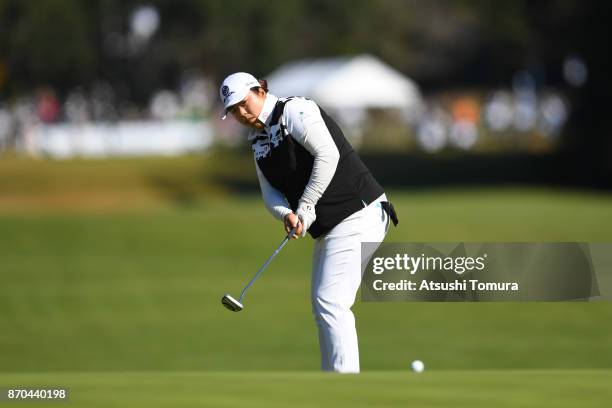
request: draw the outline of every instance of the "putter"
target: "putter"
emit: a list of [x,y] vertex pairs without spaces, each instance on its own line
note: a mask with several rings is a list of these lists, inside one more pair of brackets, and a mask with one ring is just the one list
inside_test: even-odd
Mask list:
[[284,239],[277,249],[274,252],[266,261],[249,282],[243,289],[238,300],[228,294],[226,294],[223,296],[221,301],[224,306],[231,311],[238,312],[244,309],[243,300],[247,290],[248,290],[274,258],[278,254],[291,238],[294,234],[296,229],[295,227]]

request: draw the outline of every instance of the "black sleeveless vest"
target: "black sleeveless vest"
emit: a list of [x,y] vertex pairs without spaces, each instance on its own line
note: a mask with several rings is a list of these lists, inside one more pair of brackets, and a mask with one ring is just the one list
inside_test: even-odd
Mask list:
[[[315,207],[316,219],[308,231],[314,239],[329,231],[343,220],[372,202],[385,192],[347,141],[338,125],[319,107],[323,119],[332,137],[339,152],[339,161],[333,178]],[[259,134],[252,143],[257,165],[270,184],[285,195],[293,211],[297,211],[298,203],[310,178],[315,158],[300,144],[293,139],[281,121],[285,104],[293,98],[279,99],[271,115],[270,126],[270,134]]]

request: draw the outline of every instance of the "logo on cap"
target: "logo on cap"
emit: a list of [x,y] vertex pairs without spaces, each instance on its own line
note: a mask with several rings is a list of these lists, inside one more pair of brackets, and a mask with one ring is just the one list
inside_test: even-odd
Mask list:
[[226,85],[224,85],[221,90],[222,95],[225,97],[227,97],[229,93],[229,87]]

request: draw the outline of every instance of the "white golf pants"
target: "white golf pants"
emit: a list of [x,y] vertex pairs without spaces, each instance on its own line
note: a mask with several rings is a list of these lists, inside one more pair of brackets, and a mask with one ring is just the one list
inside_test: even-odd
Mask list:
[[346,373],[356,373],[360,372],[358,342],[354,316],[351,310],[361,281],[361,259],[368,259],[373,253],[361,254],[361,242],[382,242],[386,234],[389,222],[388,216],[381,206],[380,201],[387,201],[384,194],[368,206],[348,217],[326,234],[316,239],[313,256],[312,286],[311,291],[312,308],[318,328],[322,370]]

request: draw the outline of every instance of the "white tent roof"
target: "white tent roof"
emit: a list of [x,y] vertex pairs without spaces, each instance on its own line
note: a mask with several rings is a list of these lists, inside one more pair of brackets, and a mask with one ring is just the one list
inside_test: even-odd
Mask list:
[[416,84],[410,79],[371,55],[361,55],[353,57],[295,61],[281,66],[267,77],[268,82],[271,92],[278,96],[304,96],[312,99],[326,108],[339,109],[394,108],[409,110],[419,107],[422,100],[420,92]]

